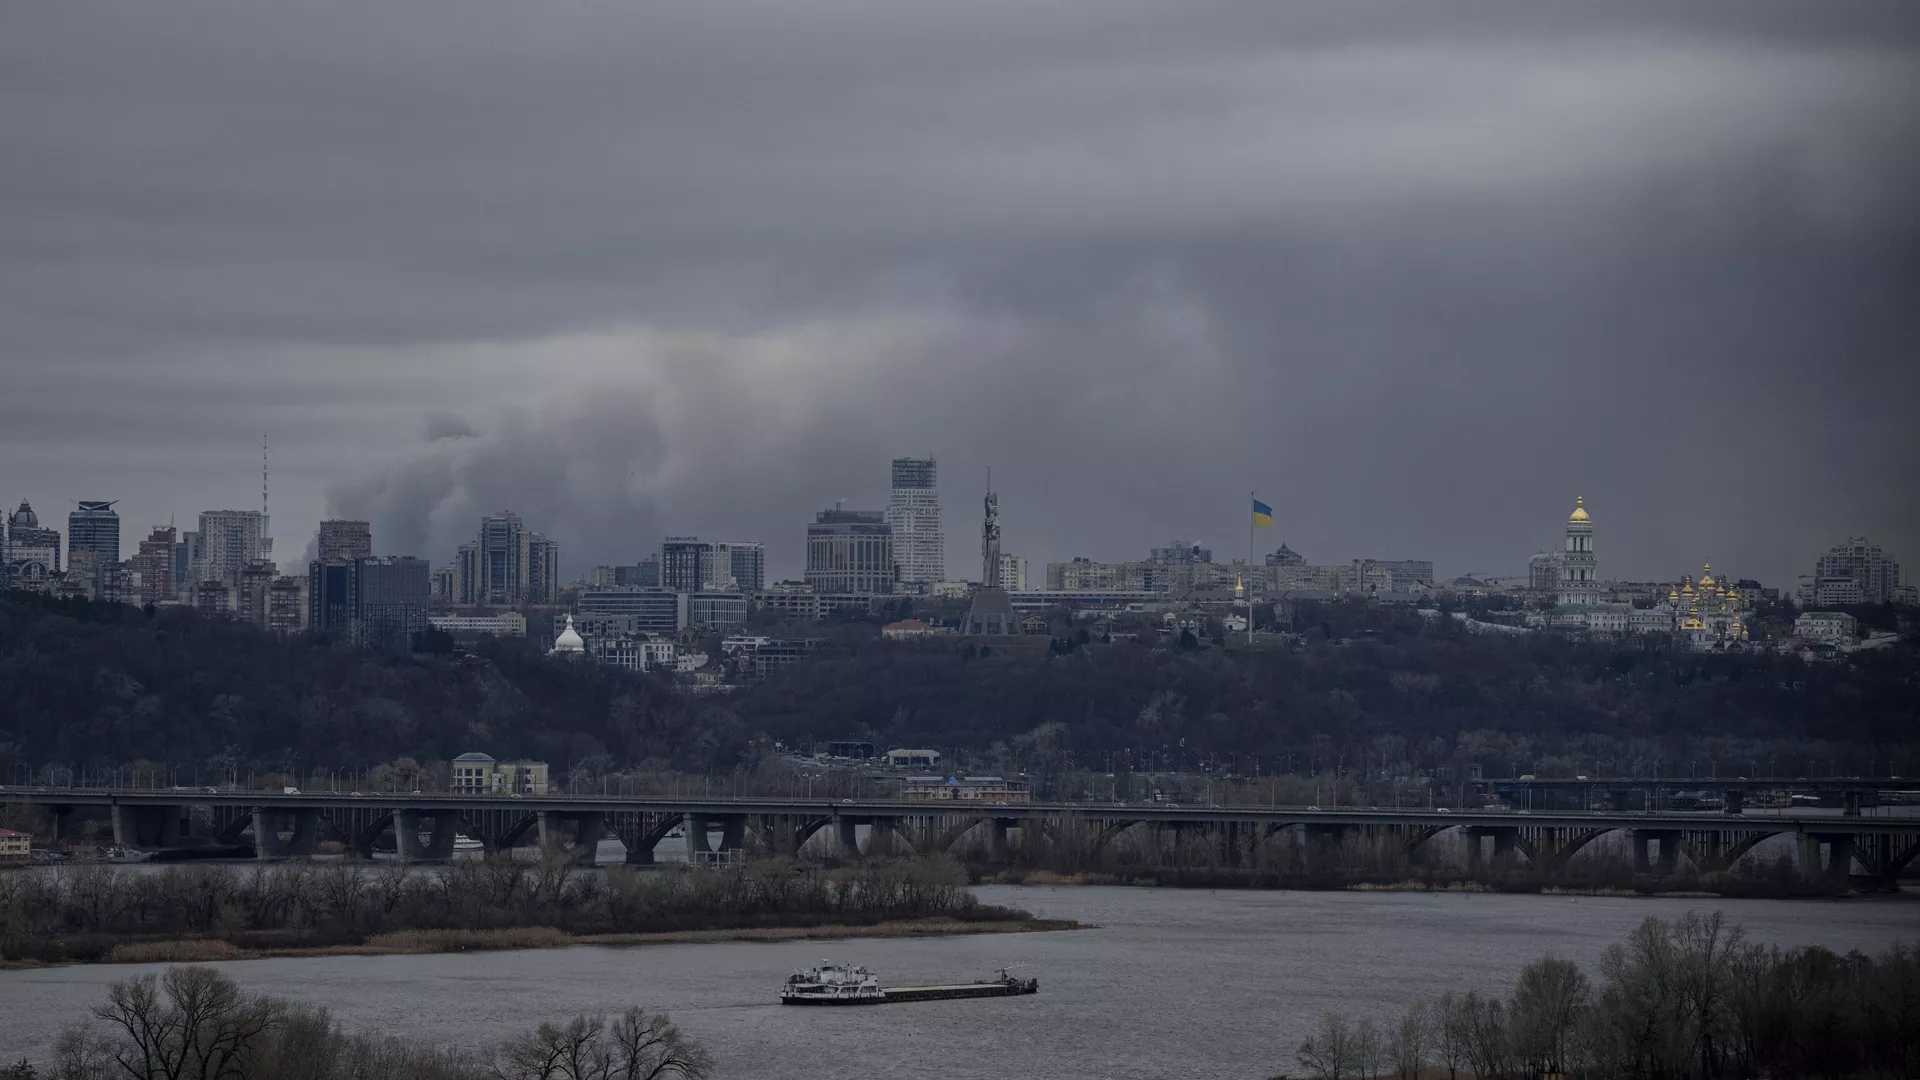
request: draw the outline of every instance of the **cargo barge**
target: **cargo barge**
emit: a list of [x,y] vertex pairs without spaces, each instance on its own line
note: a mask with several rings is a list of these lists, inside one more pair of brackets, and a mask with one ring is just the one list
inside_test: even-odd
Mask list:
[[988,982],[907,987],[880,987],[876,976],[867,969],[827,961],[812,970],[795,974],[789,978],[781,994],[781,1003],[789,1005],[855,1005],[1013,996],[1037,993],[1037,979],[1017,979],[1002,970],[997,978]]

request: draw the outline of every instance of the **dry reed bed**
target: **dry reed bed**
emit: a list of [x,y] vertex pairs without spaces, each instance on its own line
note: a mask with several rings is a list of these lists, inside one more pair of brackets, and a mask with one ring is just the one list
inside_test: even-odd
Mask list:
[[970,920],[935,917],[856,925],[748,928],[626,933],[571,934],[548,926],[477,930],[414,930],[377,934],[358,944],[245,948],[218,939],[182,939],[130,942],[113,947],[102,960],[106,963],[170,963],[229,961],[284,957],[410,955],[474,951],[494,951],[589,946],[634,946],[728,942],[774,942],[1059,931],[1081,928],[1081,924],[1062,919]]

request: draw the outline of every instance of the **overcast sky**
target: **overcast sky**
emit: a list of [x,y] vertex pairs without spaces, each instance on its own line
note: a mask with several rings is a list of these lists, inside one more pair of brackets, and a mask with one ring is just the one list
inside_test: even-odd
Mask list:
[[1244,553],[1250,488],[1277,510],[1261,549],[1286,541],[1313,561],[1429,557],[1443,574],[1519,572],[1585,494],[1604,576],[1670,579],[1701,564],[1789,584],[1830,543],[1865,533],[1920,569],[1920,5],[1910,0],[1734,0],[1487,3],[1379,0],[596,3],[168,2],[5,4],[0,35],[0,495],[61,519],[75,498],[119,498],[128,548],[154,523],[258,504],[260,435],[273,438],[273,527],[283,561],[301,557],[321,516],[369,516],[378,550],[448,560],[485,512],[510,506],[561,543],[563,575],[644,555],[664,532],[765,541],[775,575],[799,575],[804,522],[822,505],[882,506],[891,456],[938,456],[953,572],[978,574],[978,502],[992,466],[1008,548],[1033,560],[1137,558],[1177,536]]

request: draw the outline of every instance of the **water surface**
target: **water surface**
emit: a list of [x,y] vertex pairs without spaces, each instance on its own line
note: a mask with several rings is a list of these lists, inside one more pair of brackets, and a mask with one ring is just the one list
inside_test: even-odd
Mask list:
[[[1032,1078],[1266,1077],[1294,1066],[1293,1049],[1326,1009],[1386,1020],[1410,1003],[1450,989],[1506,992],[1521,966],[1549,950],[1574,960],[1595,976],[1599,953],[1647,916],[1720,909],[1760,942],[1877,951],[1897,938],[1920,938],[1920,903],[1911,897],[1843,901],[1687,900],[1460,894],[1217,891],[1076,887],[986,887],[981,899],[1096,924],[1094,929],[1058,933],[784,943],[588,948],[419,956],[274,959],[219,964],[246,987],[328,1007],[350,1026],[476,1047],[540,1021],[634,1004],[666,1011],[714,1051],[721,1078],[969,1080]],[[870,966],[890,985],[982,978],[1003,967],[1041,981],[1036,997],[799,1010],[774,1004],[785,975],[829,956]],[[157,966],[92,966],[0,973],[0,1060],[41,1056],[58,1031],[101,998],[106,984]]]

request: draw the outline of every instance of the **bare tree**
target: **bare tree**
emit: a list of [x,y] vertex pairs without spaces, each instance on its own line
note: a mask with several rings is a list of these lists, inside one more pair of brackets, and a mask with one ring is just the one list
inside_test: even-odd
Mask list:
[[1428,1050],[1433,1040],[1433,1025],[1429,1009],[1422,1005],[1415,1005],[1408,1008],[1388,1036],[1388,1050],[1398,1077],[1402,1080],[1418,1080],[1420,1071],[1427,1063]]
[[55,1077],[59,1080],[105,1080],[115,1071],[114,1040],[84,1026],[78,1026],[64,1031],[57,1040],[54,1049]]
[[1574,1035],[1589,1004],[1590,984],[1574,963],[1549,955],[1527,966],[1517,979],[1508,1010],[1508,1023],[1513,1051],[1531,1072],[1563,1073],[1569,1070]]
[[494,1058],[492,1072],[500,1080],[703,1080],[710,1075],[712,1061],[704,1049],[685,1036],[665,1014],[651,1014],[632,1006],[609,1024],[604,1016],[578,1016],[564,1024],[542,1023],[534,1032],[503,1044]]
[[1371,1019],[1364,1018],[1353,1028],[1352,1051],[1353,1062],[1357,1075],[1368,1080],[1377,1076],[1382,1059],[1383,1048],[1379,1031]]
[[1471,1016],[1472,1006],[1463,998],[1446,991],[1433,1005],[1433,1026],[1440,1063],[1447,1068],[1449,1080],[1457,1080],[1460,1068],[1469,1063],[1469,1049],[1472,1020]]
[[1301,1043],[1295,1055],[1301,1067],[1308,1069],[1317,1080],[1341,1080],[1355,1064],[1354,1033],[1343,1016],[1329,1012],[1322,1016],[1318,1031]]
[[94,1015],[122,1033],[111,1053],[127,1076],[140,1080],[227,1080],[240,1077],[248,1055],[283,1017],[284,1006],[270,998],[244,996],[230,977],[202,965],[170,967],[162,977],[148,976],[112,984],[107,1005],[94,1008]]
[[615,1048],[616,1069],[611,1075],[616,1080],[659,1080],[666,1077],[699,1080],[711,1074],[711,1059],[703,1047],[684,1036],[665,1014],[649,1014],[637,1007],[630,1007],[613,1024],[609,1034]]
[[1690,1022],[1694,1045],[1694,1054],[1700,1075],[1713,1076],[1721,1071],[1737,1038],[1731,1004],[1733,994],[1734,960],[1743,942],[1743,930],[1725,926],[1723,913],[1716,911],[1705,917],[1689,911],[1673,924],[1673,932],[1681,963],[1677,990],[1681,1008]]
[[1505,1010],[1499,1000],[1480,998],[1476,992],[1469,991],[1464,1000],[1462,1014],[1467,1023],[1467,1056],[1477,1080],[1499,1080],[1513,1073],[1511,1046],[1512,1041]]

